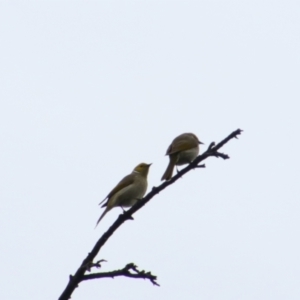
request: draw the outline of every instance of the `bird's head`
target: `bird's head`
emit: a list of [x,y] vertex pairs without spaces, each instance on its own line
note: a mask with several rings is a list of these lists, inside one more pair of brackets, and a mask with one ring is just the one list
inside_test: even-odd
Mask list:
[[136,172],[137,172],[145,176],[145,178],[148,174],[149,169],[151,165],[151,163],[149,164],[143,163],[141,163],[135,167],[133,171]]

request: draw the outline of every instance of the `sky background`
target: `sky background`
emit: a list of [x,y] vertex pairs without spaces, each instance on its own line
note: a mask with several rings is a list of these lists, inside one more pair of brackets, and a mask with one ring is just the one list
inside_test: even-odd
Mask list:
[[154,287],[149,281],[124,278],[96,280],[82,283],[72,296],[72,300],[121,299],[210,299],[300,299],[300,160],[299,156],[300,66],[300,1],[164,1],[0,1],[0,140],[0,188],[1,216],[0,220],[1,252],[0,298],[7,300],[32,299],[57,299],[67,284],[69,275],[74,273],[103,232],[114,222],[122,209],[114,208],[94,230],[95,224],[102,210],[97,205],[123,176],[127,175],[140,162],[153,163],[149,175],[149,188],[158,185],[168,162],[165,152],[174,137],[185,132],[194,132],[205,144],[201,152],[213,141],[218,142],[238,128],[245,130],[238,140],[233,140],[221,149],[232,159],[208,158],[206,168],[192,171],[154,198],[115,233],[98,255],[98,259],[107,259],[101,271],[119,269],[132,262],[158,276],[159,287]]

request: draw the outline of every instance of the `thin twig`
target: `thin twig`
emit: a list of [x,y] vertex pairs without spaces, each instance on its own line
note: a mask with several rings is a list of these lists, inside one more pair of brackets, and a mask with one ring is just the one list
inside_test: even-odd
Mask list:
[[120,276],[123,276],[138,279],[148,279],[154,285],[159,286],[159,284],[155,281],[157,280],[157,276],[151,274],[151,272],[145,272],[143,269],[142,271],[138,270],[137,266],[132,263],[129,263],[122,269],[109,272],[102,272],[85,275],[82,277],[81,281],[96,279],[103,278],[112,278]]

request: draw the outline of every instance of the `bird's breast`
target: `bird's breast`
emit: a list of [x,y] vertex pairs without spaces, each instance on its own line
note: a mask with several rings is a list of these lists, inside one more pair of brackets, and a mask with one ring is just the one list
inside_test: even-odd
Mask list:
[[178,154],[178,157],[176,165],[182,165],[187,164],[191,162],[198,156],[199,152],[199,146],[198,146],[191,149],[183,151]]
[[118,206],[129,207],[134,205],[139,199],[143,198],[144,195],[147,189],[147,182],[146,178],[138,176],[137,176],[132,184],[124,188],[117,193],[116,194],[113,200],[115,204],[114,206]]

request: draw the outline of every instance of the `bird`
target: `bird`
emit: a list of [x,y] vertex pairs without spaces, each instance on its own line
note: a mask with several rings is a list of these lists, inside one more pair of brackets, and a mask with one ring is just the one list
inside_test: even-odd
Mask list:
[[172,176],[174,167],[176,165],[178,166],[190,163],[196,158],[199,153],[199,144],[203,144],[197,137],[194,133],[183,133],[175,138],[170,145],[166,151],[166,155],[168,155],[170,160],[166,170],[161,179],[162,180],[170,180]]
[[138,200],[142,199],[146,192],[148,184],[147,181],[147,177],[151,164],[141,163],[135,167],[131,173],[123,178],[99,204],[99,205],[105,202],[101,207],[106,207],[96,224],[97,226],[106,213],[113,208],[119,206],[124,210],[123,207],[130,207],[134,205]]

